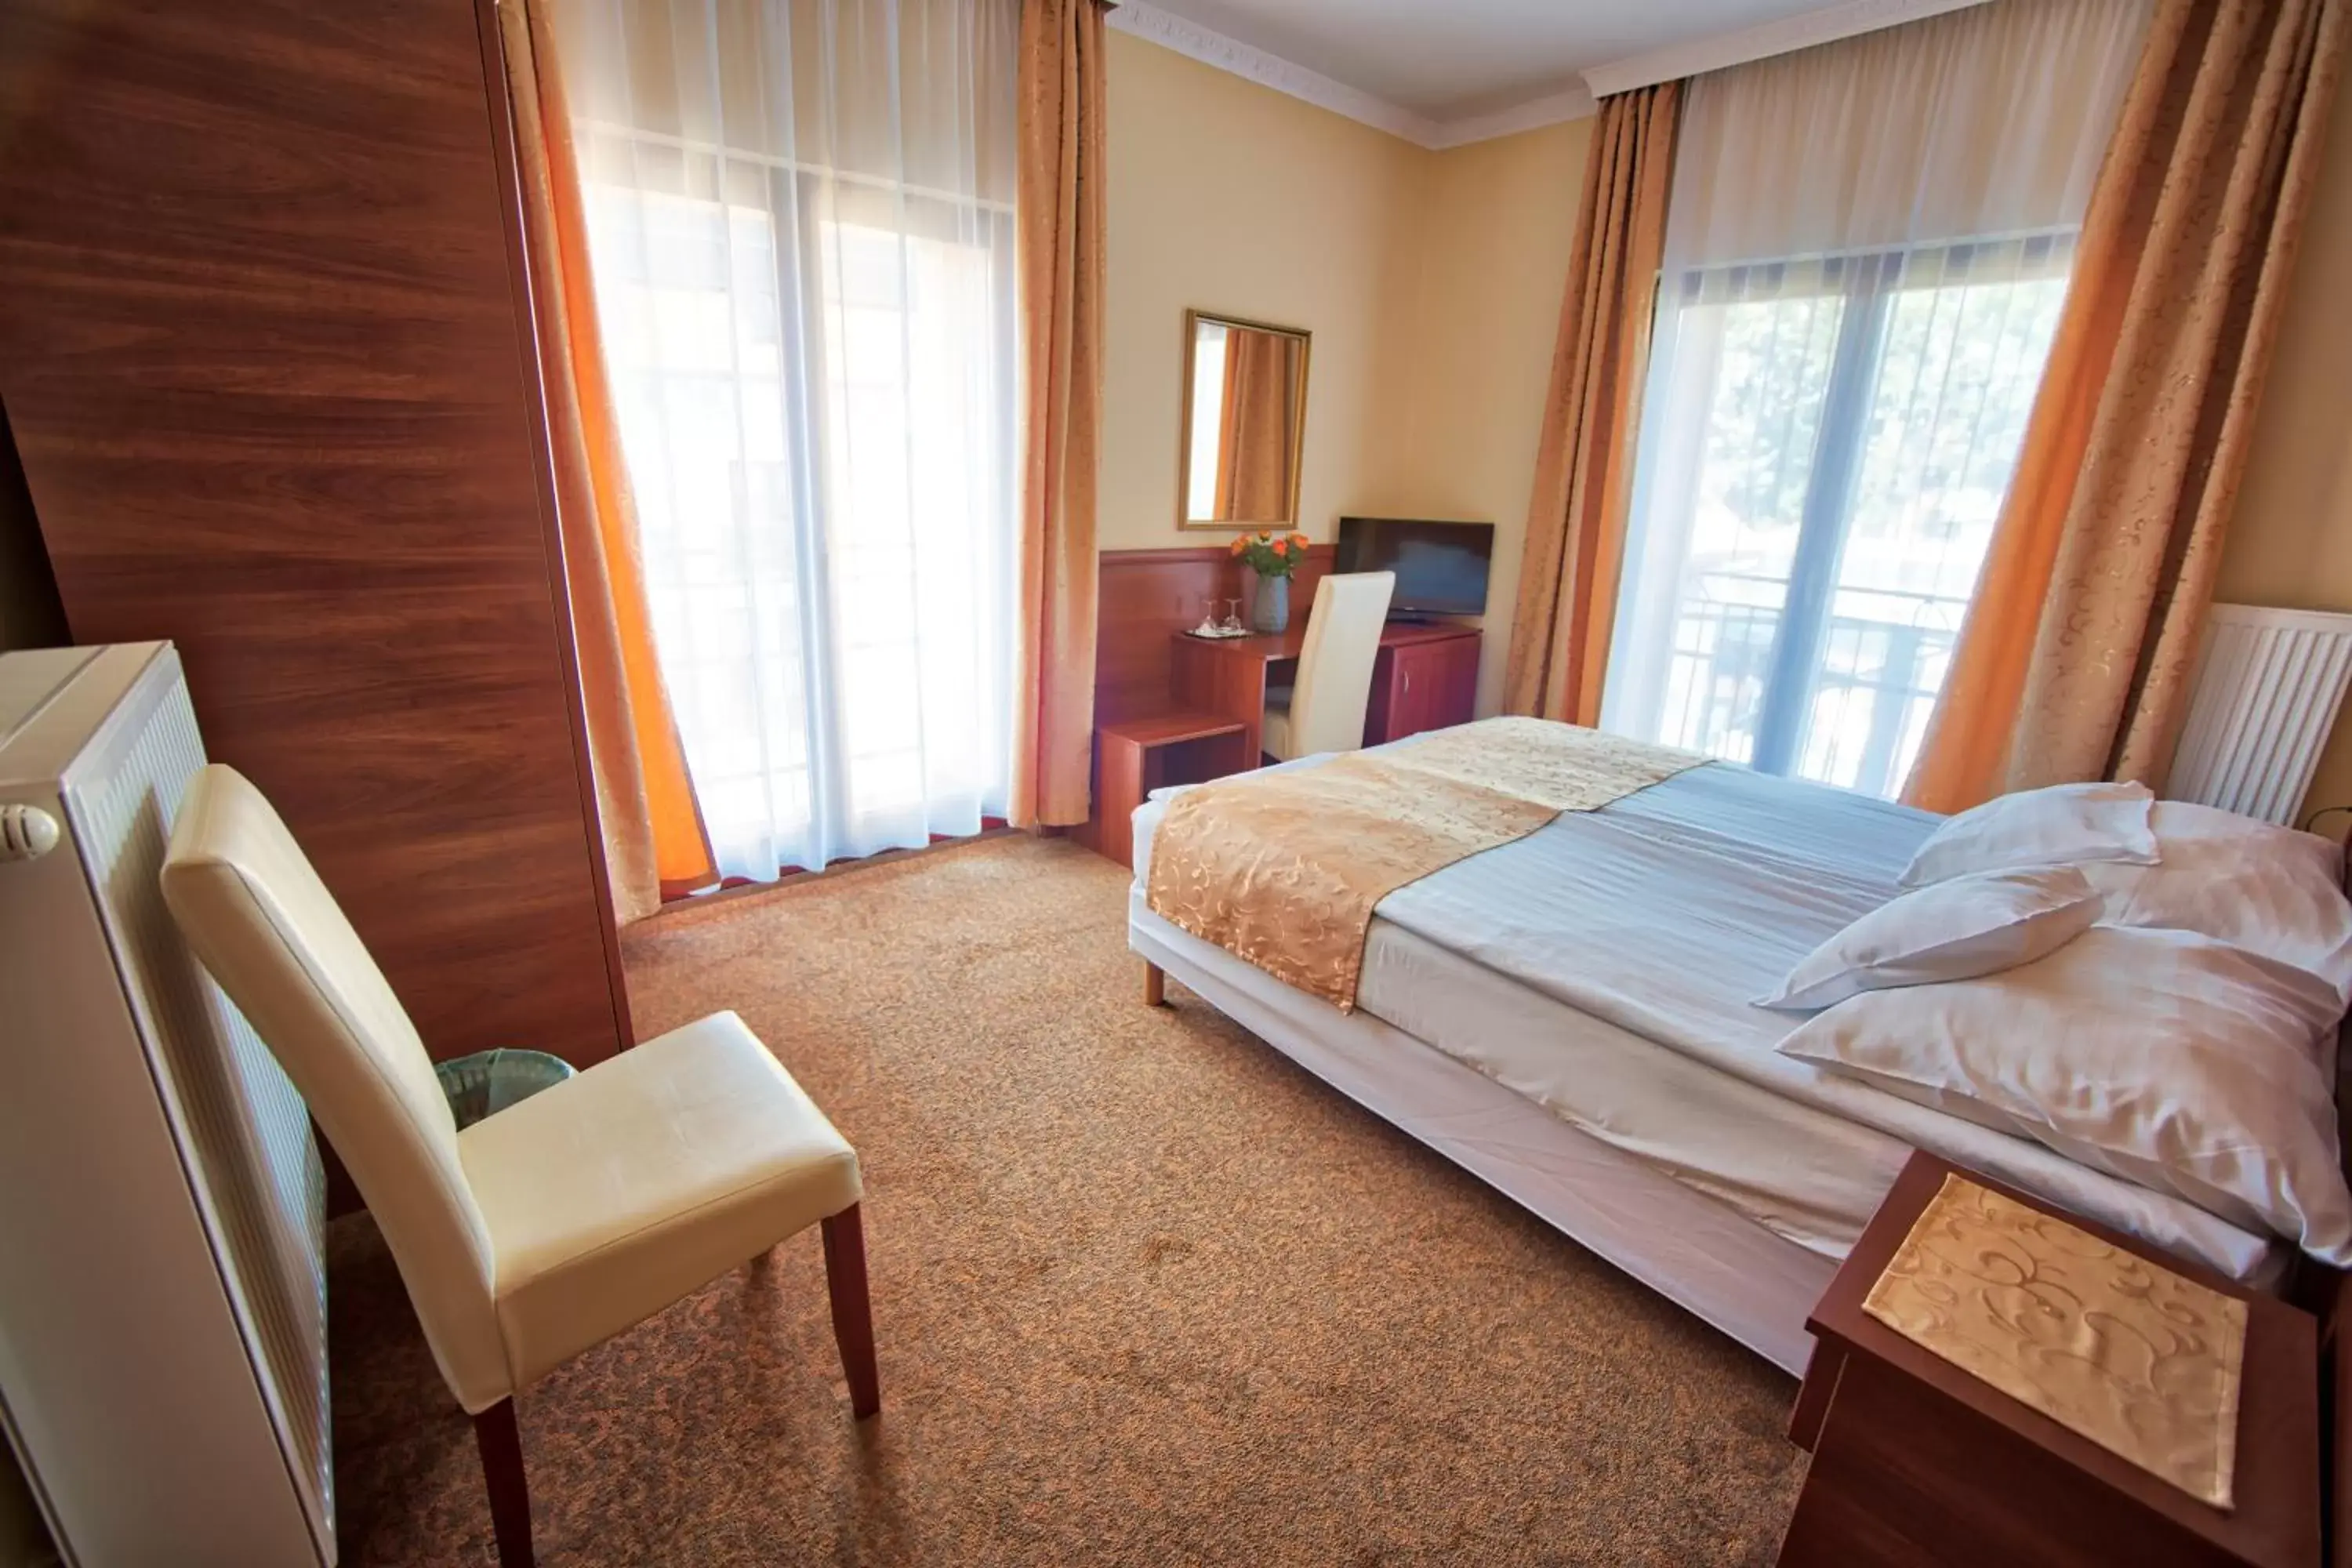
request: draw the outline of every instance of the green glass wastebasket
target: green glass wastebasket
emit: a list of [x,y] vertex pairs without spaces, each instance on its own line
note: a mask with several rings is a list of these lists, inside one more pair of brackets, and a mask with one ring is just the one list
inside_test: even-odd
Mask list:
[[498,1047],[436,1064],[436,1072],[459,1129],[468,1127],[494,1113],[577,1075],[575,1068],[560,1058],[545,1052]]

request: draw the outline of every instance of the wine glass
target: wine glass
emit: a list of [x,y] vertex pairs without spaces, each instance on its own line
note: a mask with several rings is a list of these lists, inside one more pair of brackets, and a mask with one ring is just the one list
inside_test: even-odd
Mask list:
[[1202,620],[1193,630],[1193,635],[1203,637],[1215,637],[1223,630],[1217,615],[1218,597],[1213,595],[1204,599],[1204,611]]
[[1242,601],[1240,597],[1230,597],[1225,600],[1227,614],[1221,628],[1228,635],[1243,635],[1245,631],[1240,611]]

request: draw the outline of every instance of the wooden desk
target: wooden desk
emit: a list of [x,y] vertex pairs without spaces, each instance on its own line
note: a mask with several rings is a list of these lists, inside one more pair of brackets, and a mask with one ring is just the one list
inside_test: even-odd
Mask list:
[[[2318,1327],[2311,1315],[2075,1215],[2063,1217],[2085,1232],[2249,1304],[2232,1511],[2224,1512],[2177,1489],[1934,1354],[1863,1311],[1864,1299],[1953,1166],[1925,1152],[1915,1153],[1807,1322],[1819,1342],[1797,1399],[1790,1436],[1814,1455],[1779,1559],[1782,1564],[1953,1564],[2084,1565],[2113,1563],[2316,1565],[2321,1549]],[[1972,1172],[1968,1179],[2046,1213],[2056,1207]]]
[[[1389,624],[1383,628],[1374,668],[1362,743],[1375,745],[1422,731],[1467,722],[1473,715],[1481,645],[1479,627],[1454,623]],[[1173,700],[1180,708],[1227,717],[1242,723],[1252,764],[1261,756],[1263,716],[1268,687],[1290,684],[1307,636],[1303,618],[1284,634],[1211,640],[1176,632],[1172,670]]]

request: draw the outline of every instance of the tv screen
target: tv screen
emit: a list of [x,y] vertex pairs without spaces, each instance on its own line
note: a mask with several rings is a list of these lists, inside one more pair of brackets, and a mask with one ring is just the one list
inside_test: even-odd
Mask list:
[[1480,615],[1485,609],[1494,529],[1493,523],[1342,517],[1339,521],[1335,566],[1339,573],[1391,571],[1396,574],[1391,613],[1411,615]]

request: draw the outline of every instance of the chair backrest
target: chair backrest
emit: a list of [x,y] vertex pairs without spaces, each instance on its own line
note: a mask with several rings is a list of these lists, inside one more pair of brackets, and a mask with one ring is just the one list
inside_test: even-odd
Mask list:
[[1289,714],[1289,744],[1293,757],[1360,748],[1373,670],[1395,581],[1393,572],[1325,575],[1318,584],[1300,657]]
[[469,1412],[484,1408],[512,1391],[493,1300],[493,1255],[487,1227],[462,1170],[454,1119],[420,1037],[378,967],[271,805],[250,782],[226,765],[210,764],[192,781],[173,833],[161,880],[167,904],[190,947],[272,1051],[348,1168],[392,1250],[443,1373]]

